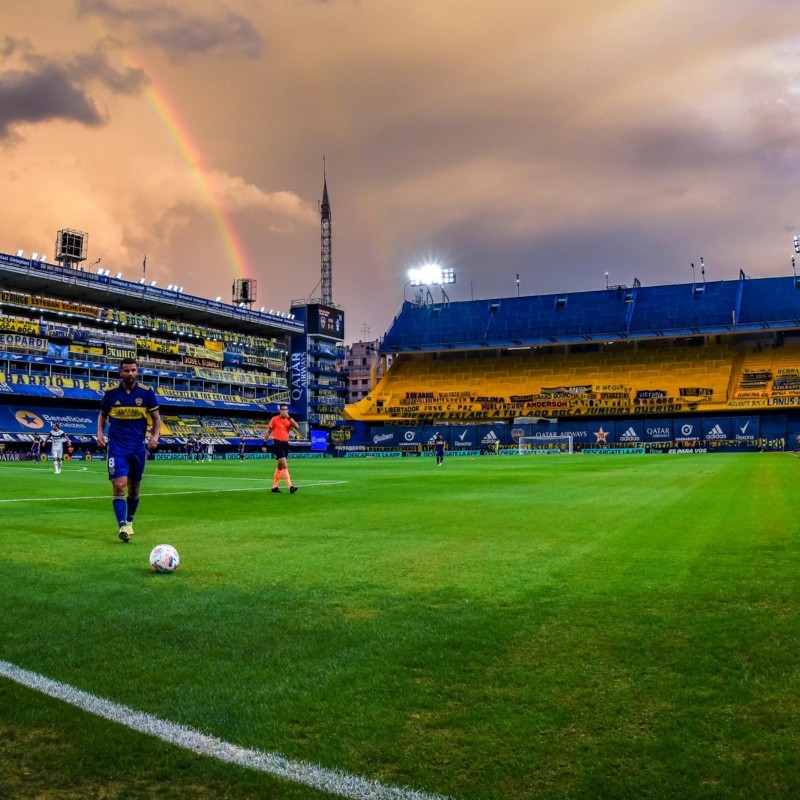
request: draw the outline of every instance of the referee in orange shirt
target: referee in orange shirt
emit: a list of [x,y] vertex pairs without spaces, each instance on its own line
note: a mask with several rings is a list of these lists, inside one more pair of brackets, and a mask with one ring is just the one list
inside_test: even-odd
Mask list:
[[277,461],[277,466],[273,478],[272,493],[281,493],[279,486],[280,478],[283,477],[291,493],[297,492],[298,488],[292,484],[291,478],[288,469],[288,460],[290,431],[293,429],[299,433],[299,427],[295,420],[289,416],[288,404],[280,404],[279,413],[270,420],[267,434],[264,441],[265,447],[270,438],[273,442],[271,450]]

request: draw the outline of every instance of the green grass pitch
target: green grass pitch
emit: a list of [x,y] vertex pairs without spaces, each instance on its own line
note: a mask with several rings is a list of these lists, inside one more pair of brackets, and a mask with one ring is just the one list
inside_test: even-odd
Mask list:
[[[66,464],[60,476],[47,465],[0,463],[0,659],[106,699],[250,748],[396,786],[463,800],[520,800],[524,798],[795,798],[800,796],[800,458],[785,454],[681,456],[452,457],[439,469],[432,458],[289,461],[299,493],[270,494],[272,462],[149,463],[132,543],[118,541],[104,463]],[[322,791],[185,751],[0,678],[0,798],[325,798]],[[158,575],[149,568],[149,550],[162,541],[176,546],[182,562],[175,575]]]

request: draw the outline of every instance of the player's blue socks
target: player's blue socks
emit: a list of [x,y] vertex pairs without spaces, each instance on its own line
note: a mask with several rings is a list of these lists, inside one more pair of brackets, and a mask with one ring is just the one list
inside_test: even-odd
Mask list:
[[126,500],[123,498],[114,498],[112,502],[115,514],[119,524],[122,525],[126,523]]
[[133,519],[139,504],[139,497],[134,498],[128,497],[127,500],[127,521],[131,522]]

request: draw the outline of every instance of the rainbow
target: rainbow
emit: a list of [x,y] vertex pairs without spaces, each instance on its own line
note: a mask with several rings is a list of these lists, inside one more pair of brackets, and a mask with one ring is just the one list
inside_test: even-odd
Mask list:
[[252,269],[244,246],[230,217],[224,210],[224,205],[220,198],[206,165],[206,161],[194,137],[165,90],[152,80],[151,72],[143,66],[143,62],[128,51],[124,55],[125,59],[131,67],[142,70],[150,79],[144,94],[148,102],[174,142],[178,150],[188,165],[201,192],[206,199],[226,257],[230,263],[235,277],[240,278],[252,277]]

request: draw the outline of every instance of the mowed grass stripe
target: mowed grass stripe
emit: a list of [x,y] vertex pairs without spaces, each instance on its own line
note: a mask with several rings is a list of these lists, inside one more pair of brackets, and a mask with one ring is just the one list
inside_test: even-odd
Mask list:
[[[442,469],[429,460],[291,462],[293,479],[349,482],[295,495],[219,494],[206,504],[193,496],[150,497],[141,505],[134,544],[123,548],[109,531],[110,501],[7,514],[0,526],[0,565],[5,574],[0,638],[5,659],[82,689],[255,749],[401,786],[462,798],[591,797],[793,797],[800,788],[796,758],[800,602],[796,582],[800,552],[792,491],[800,462],[778,454],[748,456],[447,458]],[[149,546],[167,540],[181,551],[182,568],[172,577],[150,575],[146,562]],[[146,478],[165,491],[192,484],[197,467],[167,478],[156,463]],[[263,476],[264,464],[208,464],[206,476]],[[13,486],[20,493],[53,482],[38,474]],[[114,654],[123,654],[130,671],[116,673]]]

